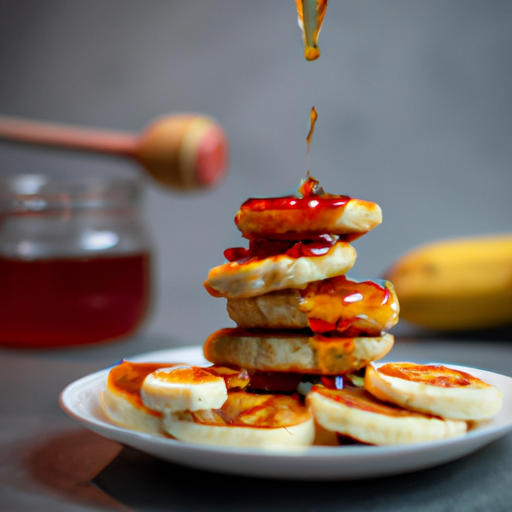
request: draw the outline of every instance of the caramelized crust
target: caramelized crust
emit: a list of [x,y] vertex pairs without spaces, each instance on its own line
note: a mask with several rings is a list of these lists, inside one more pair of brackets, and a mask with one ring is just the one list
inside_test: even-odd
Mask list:
[[248,426],[264,428],[277,428],[288,427],[305,422],[311,418],[311,413],[300,401],[297,397],[277,394],[259,394],[242,391],[232,391],[221,408],[214,410],[200,410],[191,414],[194,422],[205,424],[225,426]]

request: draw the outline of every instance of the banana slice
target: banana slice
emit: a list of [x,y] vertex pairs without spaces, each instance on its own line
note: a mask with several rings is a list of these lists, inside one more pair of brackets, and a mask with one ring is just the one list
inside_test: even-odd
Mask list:
[[222,377],[216,375],[204,368],[191,366],[179,366],[168,368],[161,368],[147,375],[142,384],[140,392],[142,401],[146,407],[162,412],[179,411],[196,411],[202,409],[211,409],[220,408],[227,399],[227,389],[225,381]]
[[502,394],[498,389],[465,372],[437,365],[421,365],[402,362],[400,363],[388,363],[376,369],[371,365],[367,367],[365,375],[365,389],[379,399],[399,405],[408,409],[427,413],[447,418],[465,420],[483,420],[494,416],[502,406]]
[[314,385],[306,400],[312,408],[314,416],[319,425],[328,431],[340,433],[365,443],[379,445],[403,444],[435,440],[460,435],[467,431],[467,422],[455,420],[447,420],[409,411],[380,402],[367,392],[361,389],[329,389],[319,385]]
[[298,398],[286,395],[254,394],[243,391],[233,391],[228,394],[228,399],[220,409],[201,410],[196,412],[184,411],[175,412],[165,415],[163,422],[166,432],[180,441],[213,445],[252,448],[256,447],[276,450],[310,446],[315,438],[314,420],[308,408],[302,404]]
[[111,421],[120,426],[130,429],[154,434],[163,433],[162,426],[162,413],[149,408],[142,402],[140,395],[140,388],[146,376],[161,368],[171,368],[176,365],[160,363],[133,363],[125,361],[111,369],[107,378],[105,390],[100,395],[100,400],[104,411]]
[[284,254],[242,263],[234,261],[212,268],[209,272],[204,284],[207,291],[214,296],[232,298],[252,297],[273,291],[288,288],[303,288],[310,282],[316,281],[344,274],[354,265],[356,258],[356,250],[346,242],[337,242],[324,254],[320,256],[303,256],[296,258]]

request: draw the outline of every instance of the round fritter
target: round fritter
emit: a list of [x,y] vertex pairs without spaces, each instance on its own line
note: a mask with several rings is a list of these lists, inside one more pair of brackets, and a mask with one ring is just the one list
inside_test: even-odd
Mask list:
[[345,242],[337,242],[323,254],[318,256],[303,256],[295,258],[284,254],[254,260],[229,262],[211,269],[205,282],[206,289],[213,295],[220,297],[235,298],[252,297],[273,291],[289,288],[303,288],[309,283],[344,274],[354,265],[356,258],[356,251],[351,245]]
[[399,308],[398,300],[392,284],[386,281],[358,281],[341,276],[309,284],[304,290],[291,289],[276,291],[254,297],[227,300],[227,310],[231,319],[236,322],[238,327],[247,328],[276,329],[292,329],[311,328],[314,333],[323,333],[333,331],[342,332],[351,336],[380,336],[398,322]]
[[329,389],[318,385],[313,387],[307,398],[317,422],[326,430],[339,433],[368,444],[384,445],[405,444],[435,440],[464,434],[468,428],[465,421],[448,420],[407,410],[389,405],[379,401],[362,389]]
[[365,378],[365,388],[373,395],[382,400],[413,410],[452,419],[471,420],[483,420],[491,418],[499,411],[502,405],[502,393],[495,387],[465,372],[440,365],[422,365],[406,362],[386,363],[377,369],[372,366],[367,367]]
[[353,338],[335,337],[329,338],[318,335],[313,336],[307,331],[293,331],[277,330],[271,331],[228,328],[213,333],[207,340],[204,346],[204,354],[207,360],[220,365],[240,367],[250,370],[256,370],[268,372],[292,372],[308,374],[336,375],[361,368],[384,357],[392,348],[395,338],[389,334],[378,337],[357,337]]
[[327,194],[298,198],[293,196],[280,198],[256,199],[251,199],[245,202],[237,213],[234,221],[244,237],[249,238],[269,238],[301,240],[327,233],[352,240],[361,236],[377,226],[382,222],[382,210],[376,203],[348,197]]

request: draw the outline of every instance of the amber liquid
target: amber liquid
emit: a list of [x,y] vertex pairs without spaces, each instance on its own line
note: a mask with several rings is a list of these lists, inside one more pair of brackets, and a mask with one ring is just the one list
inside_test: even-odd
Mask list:
[[297,13],[302,24],[304,47],[304,55],[307,61],[311,61],[316,60],[320,55],[320,50],[317,44],[318,38],[323,22],[327,8],[328,0],[296,0]]
[[147,314],[150,294],[150,257],[148,252],[124,256],[44,259],[28,261],[0,257],[0,345],[20,347],[48,347],[77,345],[113,339],[128,335],[138,327]]

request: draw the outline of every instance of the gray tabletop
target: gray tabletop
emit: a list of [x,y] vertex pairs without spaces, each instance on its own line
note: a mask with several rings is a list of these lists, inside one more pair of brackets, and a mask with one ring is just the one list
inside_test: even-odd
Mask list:
[[[509,511],[512,506],[512,434],[507,436],[462,459],[429,469],[402,475],[365,480],[320,482],[302,482],[253,478],[212,473],[178,466],[108,440],[81,427],[61,411],[58,404],[58,394],[70,382],[107,366],[120,358],[145,352],[178,346],[180,341],[141,335],[124,341],[79,348],[39,351],[1,350],[0,397],[0,509],[12,511],[49,510],[176,510],[243,510],[344,511]],[[392,360],[440,361],[482,368],[512,376],[512,334],[505,330],[486,340],[479,335],[447,339],[398,337],[392,354]]]

